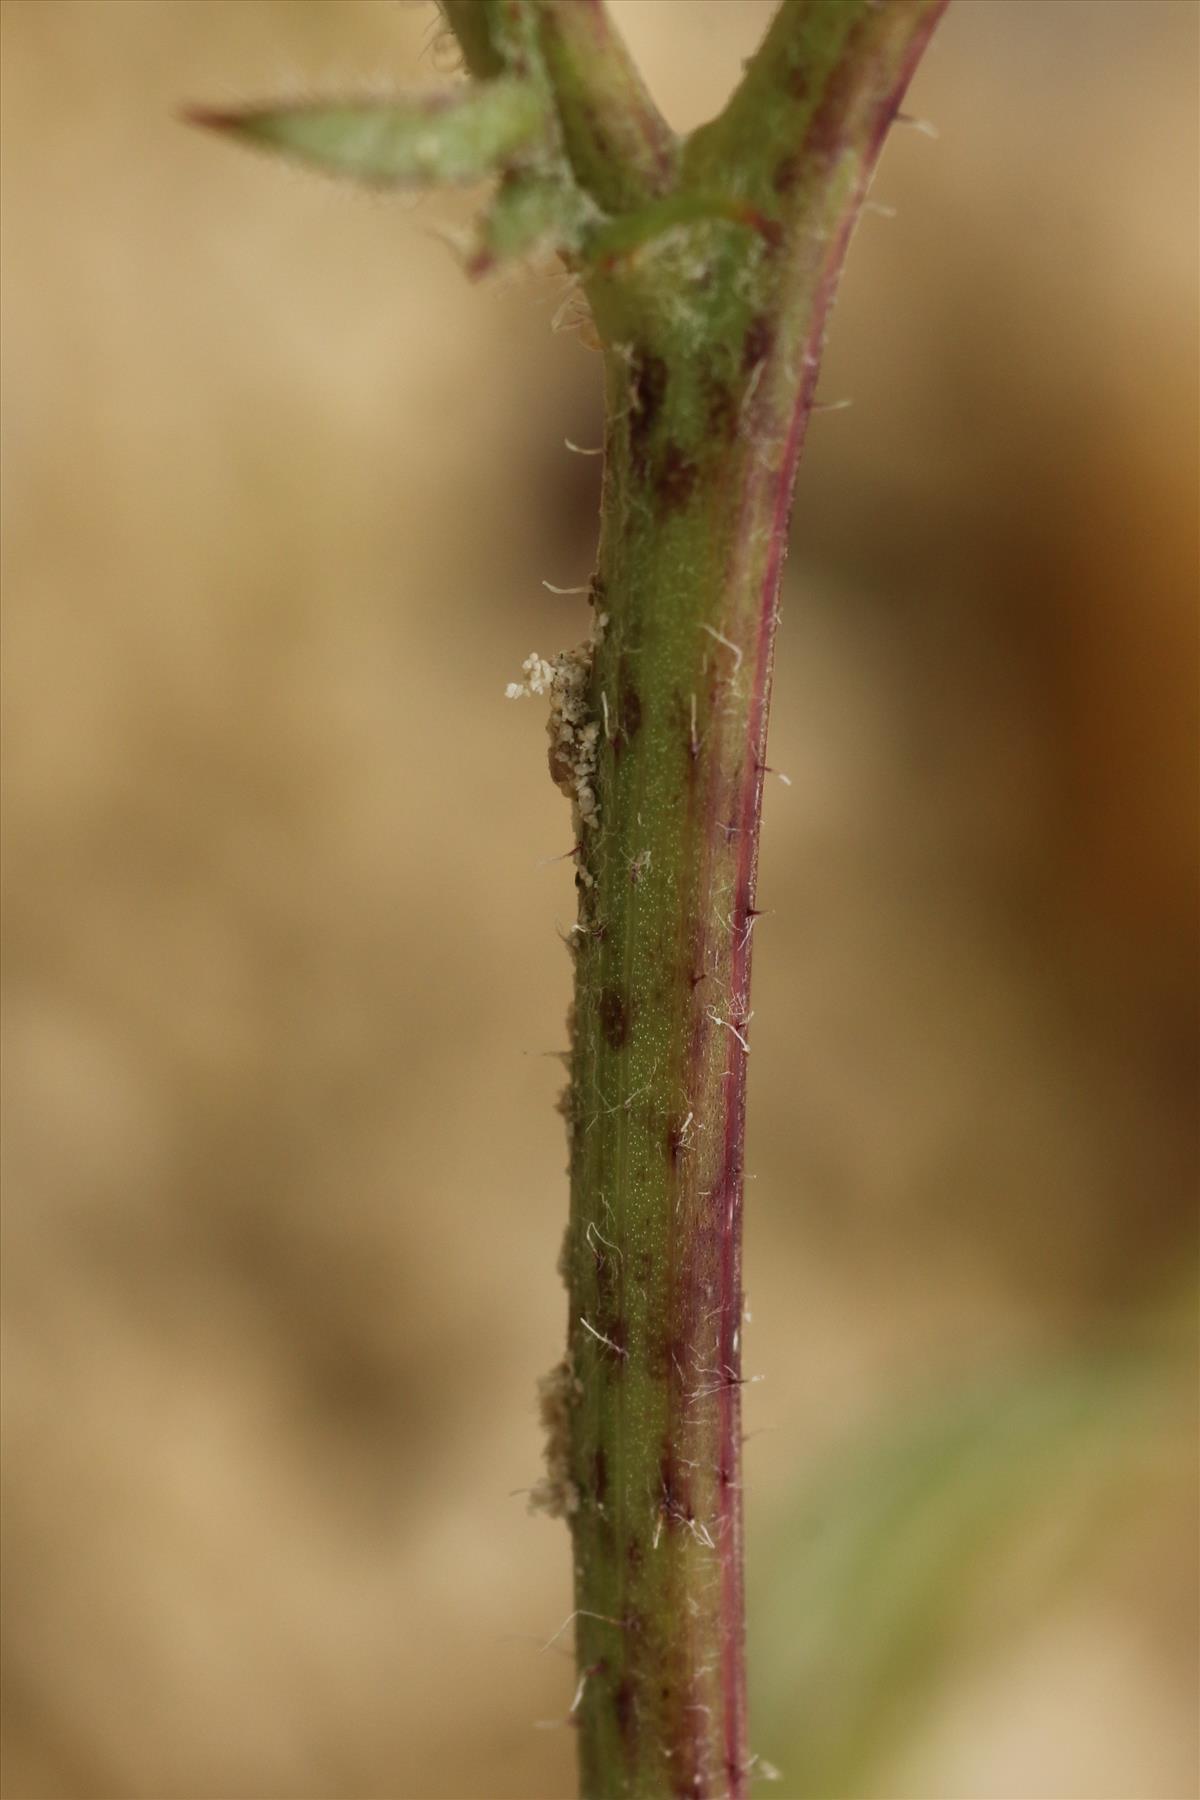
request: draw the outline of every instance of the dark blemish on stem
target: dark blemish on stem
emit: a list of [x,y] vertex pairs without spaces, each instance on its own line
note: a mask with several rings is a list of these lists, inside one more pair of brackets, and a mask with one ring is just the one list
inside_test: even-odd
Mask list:
[[668,374],[666,364],[660,357],[648,352],[637,352],[631,364],[632,404],[629,420],[630,457],[635,473],[645,476],[649,441],[660,413],[667,386]]
[[627,1752],[632,1751],[636,1735],[635,1700],[633,1684],[627,1675],[619,1683],[613,1693],[613,1707],[618,1728]]
[[628,1011],[622,996],[616,989],[608,988],[602,992],[599,1005],[599,1016],[602,1033],[610,1049],[618,1051],[627,1043],[629,1034]]
[[686,773],[689,783],[694,783],[699,749],[699,729],[698,714],[694,707],[692,695],[685,696],[676,688],[672,693],[666,707],[666,712],[670,731],[682,739],[688,759]]
[[633,683],[629,658],[623,654],[619,663],[619,735],[625,743],[631,742],[639,730],[642,720],[642,705],[640,697]]
[[644,1558],[644,1553],[639,1539],[635,1536],[630,1536],[626,1546],[626,1561],[631,1572],[636,1572],[641,1568]]
[[750,321],[743,340],[742,357],[743,370],[749,371],[766,358],[770,352],[774,341],[774,331],[770,320],[764,315],[757,315]]
[[802,158],[797,153],[788,153],[776,165],[772,175],[772,185],[776,193],[782,195],[789,193],[799,179],[803,166]]
[[612,151],[609,139],[594,109],[588,106],[583,109],[583,120],[586,131],[591,134],[593,151],[599,163],[606,166],[612,162]]
[[753,225],[769,251],[777,251],[782,247],[784,240],[784,230],[781,221],[768,215],[757,213],[752,221]]
[[801,102],[808,98],[810,89],[807,70],[803,64],[795,64],[787,71],[785,83],[787,92],[792,99]]
[[669,1121],[666,1133],[666,1146],[668,1158],[672,1167],[677,1167],[684,1147],[685,1132],[683,1123],[677,1116]]
[[846,147],[847,109],[855,78],[856,57],[852,53],[843,56],[838,65],[831,71],[817,108],[807,126],[801,152],[807,165],[829,166]]
[[641,421],[648,428],[654,424],[666,390],[668,375],[666,364],[661,357],[649,352],[636,353],[633,366],[634,402]]
[[706,409],[706,428],[711,437],[725,437],[729,435],[736,423],[736,406],[733,392],[728,385],[711,377],[705,387]]
[[598,1304],[602,1310],[606,1310],[616,1304],[616,1273],[612,1257],[606,1255],[597,1244],[592,1244],[596,1295]]
[[695,489],[699,474],[698,465],[672,440],[664,450],[661,464],[654,478],[655,494],[664,510],[670,512],[686,506]]

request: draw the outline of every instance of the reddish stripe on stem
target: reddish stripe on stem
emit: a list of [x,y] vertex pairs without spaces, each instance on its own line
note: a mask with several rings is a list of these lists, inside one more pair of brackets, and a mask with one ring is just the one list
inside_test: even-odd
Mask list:
[[[778,600],[798,466],[814,397],[826,321],[851,237],[881,149],[914,72],[948,0],[943,0],[911,45],[896,84],[880,108],[864,159],[860,182],[827,257],[815,298],[810,332],[804,347],[804,374],[791,419],[776,492],[770,546],[760,594],[754,675],[739,813],[739,840],[736,892],[744,896],[747,910],[755,904],[761,805]],[[740,1374],[742,1158],[745,1134],[746,1050],[730,1032],[725,1074],[728,1087],[722,1189],[728,1210],[721,1246],[721,1367],[730,1374],[719,1395],[721,1468],[730,1473],[740,1469]],[[748,1773],[744,1639],[744,1594],[741,1484],[733,1479],[720,1483],[722,1586],[722,1651],[725,1748],[730,1800],[744,1800]],[[734,912],[731,922],[731,990],[743,1010],[750,991],[751,933]]]

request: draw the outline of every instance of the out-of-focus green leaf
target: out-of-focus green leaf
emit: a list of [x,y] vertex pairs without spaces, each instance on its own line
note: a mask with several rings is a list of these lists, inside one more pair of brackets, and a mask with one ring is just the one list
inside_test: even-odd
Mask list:
[[595,209],[577,187],[552,175],[515,172],[504,179],[479,222],[478,248],[468,267],[473,274],[482,274],[499,264],[541,251],[570,253],[577,250]]
[[1070,1529],[1051,1540],[1050,1553],[1060,1571],[1078,1555],[1115,1490],[1128,1486],[1179,1412],[1181,1383],[1161,1357],[1108,1355],[1019,1371],[948,1394],[896,1421],[803,1495],[773,1546],[765,1550],[751,1596],[755,1733],[765,1756],[782,1769],[789,1800],[844,1800],[867,1792],[884,1759],[927,1712],[973,1602],[1009,1552],[1057,1511],[1066,1511]]
[[295,158],[330,173],[375,186],[469,184],[521,165],[545,139],[548,117],[544,97],[531,82],[504,78],[465,85],[447,92],[423,93],[379,101],[366,98],[343,103],[315,102],[287,106],[267,105],[226,111],[192,108],[188,120],[226,133],[239,140]]

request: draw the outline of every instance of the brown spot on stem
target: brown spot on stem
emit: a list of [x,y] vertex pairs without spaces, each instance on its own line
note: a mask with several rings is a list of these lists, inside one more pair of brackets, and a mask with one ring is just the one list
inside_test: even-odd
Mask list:
[[672,440],[667,445],[663,453],[662,461],[654,480],[655,493],[663,509],[670,512],[686,506],[694,491],[699,475],[698,465]]
[[627,1675],[619,1683],[613,1693],[613,1708],[618,1728],[627,1754],[632,1754],[636,1737],[636,1704],[633,1685],[630,1679]]
[[782,222],[766,214],[756,213],[751,222],[769,250],[774,251],[780,249],[784,241],[784,232]]
[[853,89],[856,56],[849,49],[832,72],[820,96],[820,102],[807,126],[801,153],[807,166],[829,166],[845,148],[848,98]]
[[631,742],[638,731],[642,721],[642,705],[640,697],[633,683],[630,661],[626,655],[622,655],[619,664],[619,732],[625,743]]
[[612,159],[612,152],[609,139],[600,122],[594,109],[589,106],[583,109],[583,117],[586,130],[591,134],[593,151],[598,162],[605,165],[610,164]]
[[748,372],[767,357],[773,345],[774,331],[770,320],[764,315],[756,315],[749,323],[743,340],[742,355],[743,368]]
[[772,175],[772,185],[776,193],[782,195],[789,193],[799,179],[803,165],[802,158],[796,153],[788,153],[776,165]]
[[706,425],[709,435],[722,438],[729,435],[736,420],[736,405],[732,389],[724,382],[712,377],[706,385]]
[[657,422],[666,390],[668,375],[666,364],[661,358],[649,352],[642,351],[635,353],[631,366],[632,400],[629,427],[631,461],[636,472],[644,475],[647,462],[649,441]]
[[608,1046],[614,1051],[621,1050],[628,1040],[629,1026],[627,1007],[621,995],[616,989],[608,988],[602,992],[599,1005],[599,1016],[602,1033]]

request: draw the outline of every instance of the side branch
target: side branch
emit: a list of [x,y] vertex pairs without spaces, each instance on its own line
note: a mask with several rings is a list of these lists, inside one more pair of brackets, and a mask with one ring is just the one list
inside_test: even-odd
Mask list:
[[506,65],[503,28],[504,0],[439,0],[442,12],[459,43],[467,69],[472,76],[486,80],[501,73]]
[[602,0],[441,0],[442,9],[460,44],[469,72],[485,81],[503,73],[539,80],[557,110],[566,159],[579,188],[607,214],[632,210],[669,190],[677,165],[678,140],[657,109]]
[[674,180],[679,142],[653,102],[602,0],[539,0],[538,15],[542,50],[559,111],[565,147],[577,180],[607,213],[629,211],[666,192]]
[[783,0],[767,34],[721,115],[689,140],[689,177],[722,170],[735,179],[739,192],[769,205],[773,197],[794,196],[848,149],[871,155],[868,138],[887,131],[908,81],[948,0]]

